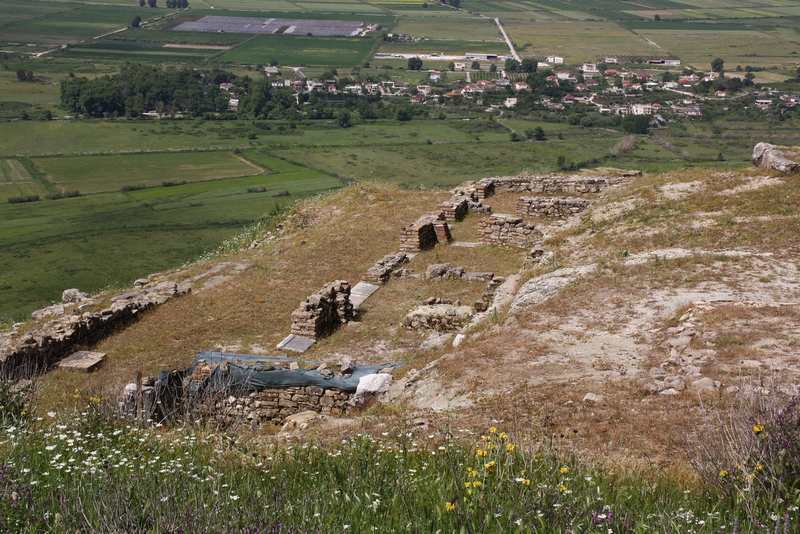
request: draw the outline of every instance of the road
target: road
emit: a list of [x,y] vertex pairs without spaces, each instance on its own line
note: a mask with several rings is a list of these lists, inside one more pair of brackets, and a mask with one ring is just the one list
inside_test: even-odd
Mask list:
[[514,47],[510,38],[501,23],[499,18],[494,18],[495,21],[506,42],[513,57],[516,61],[521,61],[521,57],[517,53]]

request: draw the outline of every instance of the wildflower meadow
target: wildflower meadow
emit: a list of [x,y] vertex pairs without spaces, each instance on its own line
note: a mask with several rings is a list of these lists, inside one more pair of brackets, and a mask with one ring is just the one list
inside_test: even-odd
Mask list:
[[477,434],[463,428],[430,437],[401,431],[348,436],[336,445],[323,447],[312,441],[281,446],[263,436],[243,436],[190,426],[146,428],[114,416],[103,398],[82,399],[81,410],[29,415],[25,402],[7,404],[14,392],[5,392],[0,440],[0,532],[39,533],[341,533],[345,532],[450,533],[740,533],[759,532],[781,534],[798,531],[798,409],[794,399],[768,417],[742,427],[747,457],[705,458],[701,481],[688,487],[650,473],[614,474],[605,467],[591,467],[573,457],[556,454],[543,440],[523,446],[501,428],[491,427]]

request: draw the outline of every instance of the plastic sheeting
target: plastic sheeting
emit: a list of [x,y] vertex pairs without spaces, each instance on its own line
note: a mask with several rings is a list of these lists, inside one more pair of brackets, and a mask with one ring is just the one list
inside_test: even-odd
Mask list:
[[[400,362],[378,365],[356,365],[354,373],[340,377],[336,372],[327,377],[315,369],[319,363],[300,360],[284,357],[269,357],[208,351],[202,351],[197,354],[192,365],[184,371],[162,371],[157,378],[157,389],[187,388],[191,391],[207,393],[256,391],[269,388],[312,386],[323,388],[336,388],[344,391],[355,392],[362,376],[374,374],[385,368],[401,366]],[[191,377],[200,366],[201,371],[208,370],[209,374],[201,380],[186,381],[186,377]],[[290,362],[315,365],[314,369],[287,369]],[[198,379],[205,374],[201,372],[196,375]]]

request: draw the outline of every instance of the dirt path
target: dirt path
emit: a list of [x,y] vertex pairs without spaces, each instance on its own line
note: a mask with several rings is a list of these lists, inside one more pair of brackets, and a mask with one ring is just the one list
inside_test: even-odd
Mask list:
[[232,153],[231,155],[235,158],[258,170],[257,174],[260,174],[266,172],[266,169],[261,167],[246,159],[236,154]]

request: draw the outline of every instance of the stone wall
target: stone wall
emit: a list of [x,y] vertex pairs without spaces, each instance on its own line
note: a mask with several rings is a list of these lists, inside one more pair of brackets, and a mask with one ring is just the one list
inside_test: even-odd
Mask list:
[[[539,194],[586,194],[599,193],[607,187],[619,183],[623,180],[638,173],[623,173],[619,176],[559,175],[555,174],[545,175],[532,175],[523,173],[517,176],[508,176],[484,178],[473,184],[469,182],[463,185],[470,186],[477,191],[477,188],[483,187],[484,191],[491,189],[492,193],[497,191],[523,193],[528,192]],[[486,198],[488,195],[478,198]]]
[[208,415],[219,423],[226,426],[259,425],[266,423],[280,425],[289,416],[306,411],[335,415],[346,413],[349,407],[348,403],[355,394],[336,389],[325,389],[314,386],[294,387],[266,389],[246,394],[231,395],[215,402],[210,406]]
[[479,220],[479,242],[483,244],[523,247],[531,247],[541,241],[543,234],[531,223],[525,222],[521,217],[505,214],[492,214]]
[[517,202],[517,215],[524,217],[529,216],[552,217],[565,217],[577,214],[584,210],[591,204],[591,200],[583,198],[571,197],[520,197]]
[[[65,304],[52,306],[33,313],[34,317],[41,319],[51,315],[55,317],[33,330],[20,335],[14,334],[0,337],[0,372],[6,377],[29,378],[48,369],[60,360],[81,347],[92,345],[139,317],[145,311],[163,304],[172,298],[191,292],[191,285],[162,282],[153,287],[113,297],[110,302],[97,299],[82,298],[76,303],[72,295],[65,291]],[[109,304],[99,311],[82,311],[89,307],[101,306],[105,303]]]
[[351,320],[353,316],[353,308],[349,298],[351,289],[349,282],[341,280],[327,284],[316,293],[310,296],[291,314],[292,322],[291,333],[297,336],[315,339],[328,333],[338,326]]
[[401,250],[405,252],[418,252],[426,249],[431,248],[440,242],[445,243],[449,243],[451,239],[449,227],[441,210],[423,215],[413,223],[404,227],[401,233]]

